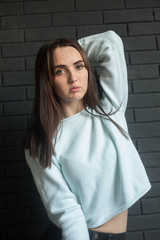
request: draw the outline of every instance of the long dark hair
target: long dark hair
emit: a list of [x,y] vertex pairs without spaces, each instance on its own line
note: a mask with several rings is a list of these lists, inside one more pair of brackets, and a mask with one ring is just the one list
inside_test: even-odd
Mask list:
[[30,150],[30,155],[34,158],[38,156],[41,164],[44,168],[51,167],[52,154],[56,154],[54,150],[56,142],[57,137],[58,129],[61,123],[62,118],[62,112],[61,107],[59,103],[58,98],[54,90],[53,84],[54,74],[54,52],[56,48],[61,47],[71,46],[78,50],[82,57],[85,66],[88,71],[88,88],[86,93],[83,99],[83,103],[84,107],[88,112],[88,107],[95,110],[97,114],[99,114],[102,116],[107,116],[119,129],[126,137],[125,131],[115,122],[110,118],[111,112],[107,114],[102,107],[98,94],[98,92],[93,79],[93,76],[89,61],[85,52],[81,46],[75,41],[68,39],[59,39],[49,43],[42,46],[39,51],[36,58],[35,69],[35,97],[32,114],[26,135],[24,139],[24,148]]

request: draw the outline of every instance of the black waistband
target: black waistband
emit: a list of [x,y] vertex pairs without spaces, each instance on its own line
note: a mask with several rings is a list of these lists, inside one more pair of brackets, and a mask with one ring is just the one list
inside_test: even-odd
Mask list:
[[104,233],[96,231],[89,230],[89,232],[90,240],[126,240],[126,232],[122,233],[115,234],[113,233]]

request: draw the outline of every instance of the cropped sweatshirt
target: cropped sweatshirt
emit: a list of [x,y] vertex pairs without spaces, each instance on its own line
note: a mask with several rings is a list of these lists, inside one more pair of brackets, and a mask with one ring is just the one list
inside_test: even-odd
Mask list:
[[[38,157],[34,159],[29,155],[29,149],[25,150],[26,158],[28,164],[30,168],[36,185],[48,214],[50,220],[60,228],[62,229],[62,238],[65,240],[89,240],[88,228],[94,228],[103,224],[121,212],[127,209],[131,206],[150,189],[151,186],[140,158],[129,136],[128,140],[113,123],[106,117],[91,115],[93,114],[98,115],[93,110],[88,108],[89,113],[84,109],[78,113],[62,120],[62,127],[59,133],[55,149],[56,154],[52,156],[52,167],[43,169],[39,162]],[[113,111],[117,111],[110,117],[128,133],[125,115],[128,93],[126,64],[125,62],[123,45],[120,37],[112,31],[108,31],[103,33],[90,36],[79,40],[80,45],[84,48],[90,61],[95,62],[100,68],[100,83],[104,92],[104,97],[102,101],[103,107],[106,112]]]

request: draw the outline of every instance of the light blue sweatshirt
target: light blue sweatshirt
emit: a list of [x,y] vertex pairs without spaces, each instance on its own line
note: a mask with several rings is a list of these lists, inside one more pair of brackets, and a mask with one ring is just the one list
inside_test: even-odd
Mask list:
[[[140,158],[130,138],[127,140],[113,123],[106,117],[96,117],[83,110],[75,115],[74,115],[63,120],[61,135],[59,132],[57,143],[55,149],[56,155],[52,157],[52,164],[51,168],[43,169],[40,164],[38,158],[33,160],[30,156],[28,150],[25,151],[27,163],[30,167],[34,180],[50,219],[54,223],[62,230],[62,235],[64,240],[89,240],[88,228],[94,228],[103,224],[121,212],[127,209],[131,206],[150,189],[151,186]],[[101,67],[100,82],[105,93],[103,101],[103,106],[107,113],[110,111],[111,105],[106,95],[112,100],[112,105],[113,111],[121,106],[117,112],[111,116],[114,121],[127,131],[127,127],[125,117],[128,93],[126,64],[125,62],[123,45],[119,36],[112,31],[108,31],[101,34],[93,35],[79,40],[79,42],[86,52],[90,61],[98,63]],[[87,109],[93,113],[94,111]]]

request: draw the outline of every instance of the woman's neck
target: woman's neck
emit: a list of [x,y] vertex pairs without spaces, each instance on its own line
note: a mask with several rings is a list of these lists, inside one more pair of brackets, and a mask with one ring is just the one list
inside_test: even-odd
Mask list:
[[77,102],[63,103],[61,102],[62,111],[63,113],[63,117],[66,118],[70,117],[76,114],[82,110],[84,109],[83,103],[81,102]]

